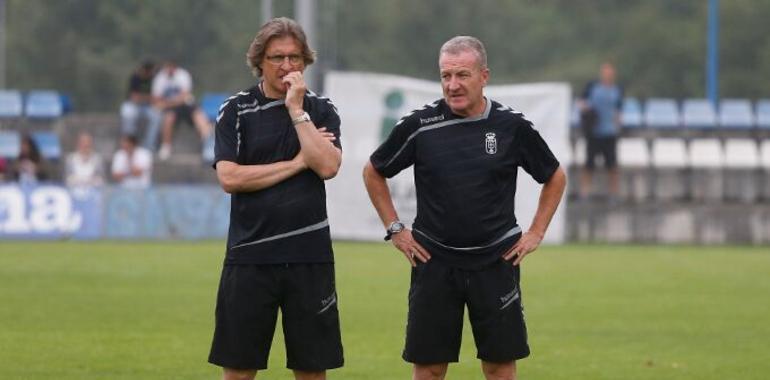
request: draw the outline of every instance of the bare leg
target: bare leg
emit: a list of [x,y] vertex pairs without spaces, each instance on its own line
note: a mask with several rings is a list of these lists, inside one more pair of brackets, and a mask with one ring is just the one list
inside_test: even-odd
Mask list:
[[208,119],[205,115],[200,109],[196,109],[193,114],[193,121],[202,141],[205,141],[208,136],[210,135],[212,128],[211,124]]
[[294,375],[296,380],[326,380],[326,371],[314,372],[309,372],[294,370]]
[[171,111],[165,111],[163,115],[162,136],[161,141],[163,145],[171,145],[173,133],[173,128],[176,121],[176,114]]
[[443,380],[447,372],[448,367],[448,363],[442,363],[438,364],[434,364],[426,365],[414,364],[413,371],[413,380]]
[[176,121],[176,114],[172,111],[165,111],[163,115],[162,137],[161,142],[161,146],[159,150],[158,155],[160,160],[166,160],[170,157],[171,153],[171,147],[173,127]]
[[252,380],[256,377],[257,370],[241,370],[226,368],[224,368],[223,376],[223,380]]
[[484,374],[486,380],[516,380],[516,366],[515,361],[508,362],[504,363],[494,363],[482,361],[482,370]]

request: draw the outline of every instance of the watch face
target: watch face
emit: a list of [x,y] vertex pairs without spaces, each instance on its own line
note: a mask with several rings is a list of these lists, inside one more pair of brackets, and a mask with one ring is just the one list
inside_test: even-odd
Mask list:
[[405,226],[402,222],[393,222],[390,227],[389,229],[392,233],[396,233],[400,232],[404,230]]

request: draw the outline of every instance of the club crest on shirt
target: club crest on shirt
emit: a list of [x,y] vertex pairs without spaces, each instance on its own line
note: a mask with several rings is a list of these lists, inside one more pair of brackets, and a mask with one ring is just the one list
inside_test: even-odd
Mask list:
[[492,132],[488,133],[486,133],[485,144],[486,153],[491,155],[496,154],[497,150],[497,143],[496,134]]

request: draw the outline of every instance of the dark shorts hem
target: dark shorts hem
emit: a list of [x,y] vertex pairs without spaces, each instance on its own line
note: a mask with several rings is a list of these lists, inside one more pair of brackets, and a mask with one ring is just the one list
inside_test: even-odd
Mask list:
[[304,366],[299,364],[291,363],[287,364],[285,368],[292,370],[297,370],[307,372],[319,372],[341,368],[344,366],[344,360],[339,362],[326,365],[318,366]]
[[267,364],[262,364],[252,365],[241,363],[236,363],[230,362],[216,358],[209,357],[208,363],[224,368],[239,370],[256,370],[258,371],[267,369]]
[[505,363],[519,360],[524,359],[530,356],[530,352],[529,350],[522,352],[516,353],[510,356],[496,356],[492,357],[480,355],[477,355],[477,358],[483,361],[493,363]]

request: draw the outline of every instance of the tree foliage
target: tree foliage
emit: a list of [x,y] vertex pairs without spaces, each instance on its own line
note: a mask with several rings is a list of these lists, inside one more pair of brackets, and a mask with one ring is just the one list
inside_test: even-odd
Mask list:
[[[320,71],[335,69],[393,73],[432,79],[437,77],[437,50],[443,42],[454,35],[467,34],[481,38],[487,46],[493,83],[568,81],[578,88],[594,76],[601,61],[614,60],[629,94],[637,96],[703,97],[705,90],[707,0],[477,0],[471,1],[413,0],[317,0],[318,29],[316,37]],[[245,63],[245,51],[261,23],[259,0],[172,0],[152,1],[130,0],[7,0],[7,87],[24,89],[54,88],[71,94],[79,110],[115,110],[124,95],[129,72],[143,59],[175,58],[194,75],[196,91],[238,91],[254,82]],[[732,0],[721,2],[720,58],[721,92],[722,97],[770,97],[770,34],[766,19],[770,12],[770,1]],[[274,1],[274,14],[292,16],[292,1]]]

